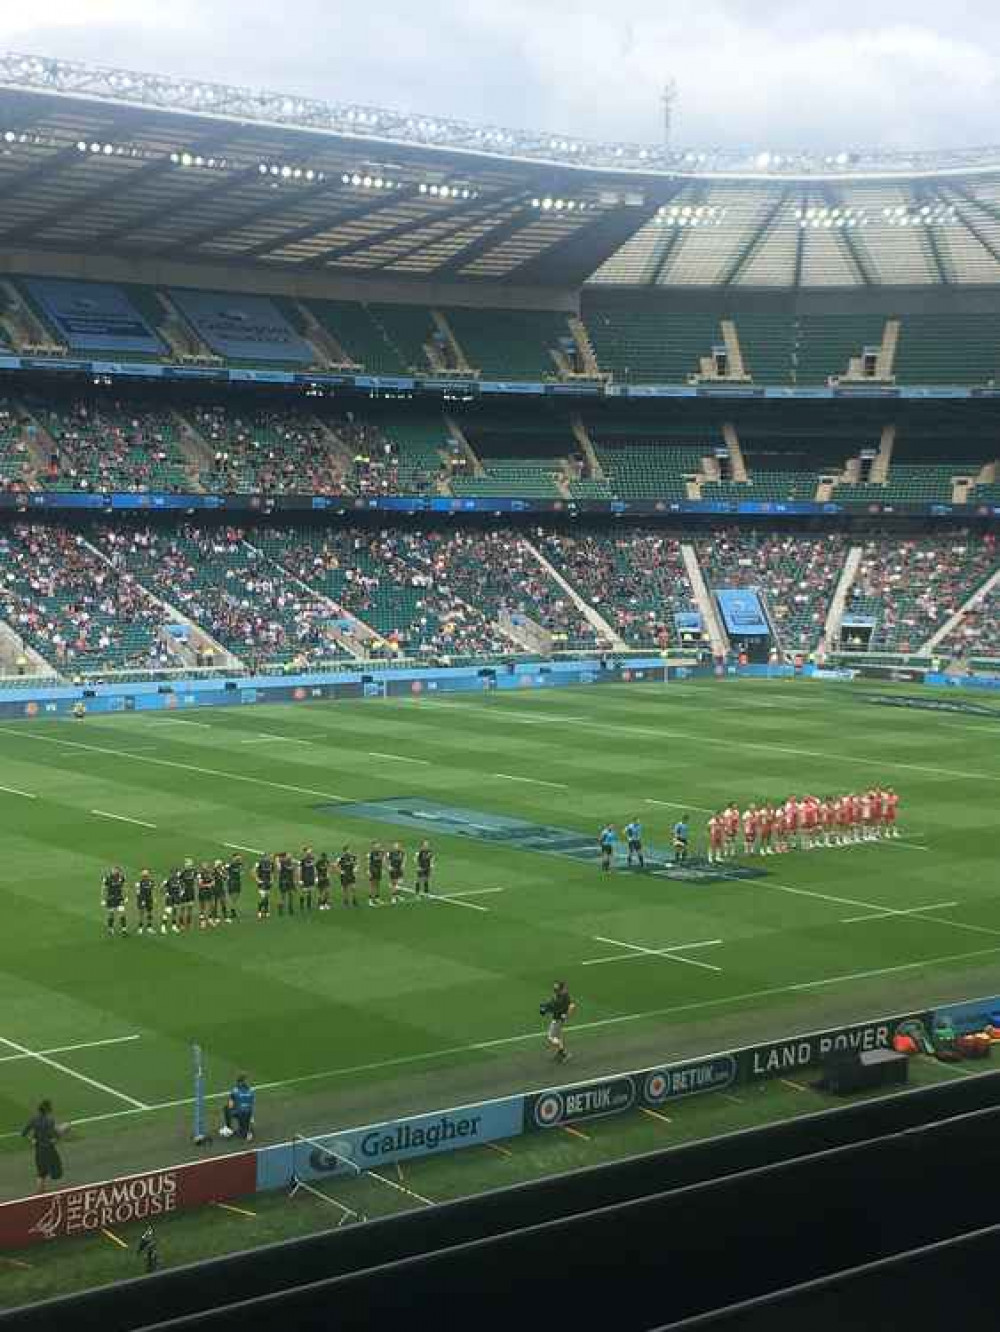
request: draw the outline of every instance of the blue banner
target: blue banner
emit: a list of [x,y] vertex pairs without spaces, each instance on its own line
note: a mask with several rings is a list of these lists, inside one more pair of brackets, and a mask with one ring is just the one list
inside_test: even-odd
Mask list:
[[715,594],[727,633],[742,637],[769,635],[770,629],[756,589],[748,588],[735,589],[731,588],[717,588]]
[[257,1191],[287,1187],[294,1178],[309,1181],[352,1175],[355,1170],[377,1170],[400,1162],[461,1149],[521,1135],[524,1121],[524,1096],[515,1097],[414,1116],[282,1144],[257,1151]]
[[182,289],[171,289],[170,296],[199,335],[215,353],[233,360],[283,361],[307,364],[315,359],[315,354],[288,322],[269,298],[255,295],[199,292]]
[[144,352],[158,355],[164,351],[164,345],[136,309],[122,289],[106,284],[47,278],[27,278],[24,286],[59,336],[70,348],[77,350],[110,350]]

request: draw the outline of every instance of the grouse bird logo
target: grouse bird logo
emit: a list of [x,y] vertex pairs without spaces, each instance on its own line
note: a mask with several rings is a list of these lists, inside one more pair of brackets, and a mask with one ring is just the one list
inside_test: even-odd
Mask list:
[[54,1239],[60,1231],[62,1220],[62,1200],[58,1196],[53,1198],[48,1208],[29,1230],[31,1234],[37,1233],[47,1240]]

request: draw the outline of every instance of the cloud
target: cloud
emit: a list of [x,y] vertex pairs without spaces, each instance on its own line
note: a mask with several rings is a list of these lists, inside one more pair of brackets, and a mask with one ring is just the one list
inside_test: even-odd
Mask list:
[[0,8],[0,46],[163,73],[266,87],[341,101],[359,101],[492,123],[593,137],[656,140],[662,132],[660,94],[669,76],[678,82],[675,141],[696,146],[741,144],[781,149],[874,145],[890,147],[965,146],[992,141],[1000,79],[1000,15],[975,0],[953,0],[946,10],[928,0],[884,0],[870,18],[831,0],[669,0],[629,0],[623,7],[604,0],[437,0],[431,7],[395,0],[360,7],[349,0],[168,0],[35,0],[29,9]]

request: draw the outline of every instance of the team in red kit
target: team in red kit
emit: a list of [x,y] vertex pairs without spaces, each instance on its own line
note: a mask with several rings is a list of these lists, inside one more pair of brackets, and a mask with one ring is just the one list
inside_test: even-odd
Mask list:
[[715,864],[742,855],[768,855],[791,851],[844,846],[898,837],[897,825],[899,796],[890,788],[875,787],[861,792],[819,797],[810,795],[790,796],[783,801],[752,804],[743,811],[734,803],[716,812],[708,821],[708,861]]

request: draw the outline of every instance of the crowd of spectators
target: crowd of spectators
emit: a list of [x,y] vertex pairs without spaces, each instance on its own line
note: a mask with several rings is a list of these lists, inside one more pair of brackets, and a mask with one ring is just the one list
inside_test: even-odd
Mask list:
[[97,402],[78,400],[60,405],[50,401],[36,407],[36,417],[51,441],[51,450],[40,481],[49,488],[89,491],[117,491],[182,490],[185,486],[185,462],[177,443],[177,424],[171,413],[153,404],[114,400]]
[[436,659],[510,651],[511,643],[477,605],[459,595],[436,557],[440,538],[423,533],[364,529],[339,529],[321,532],[270,531],[260,538],[262,548],[295,577],[327,595],[338,605],[376,632],[393,655],[430,656]]
[[943,642],[942,650],[961,658],[981,657],[1000,657],[1000,588],[994,587],[959,623]]
[[24,490],[30,486],[35,478],[28,443],[29,431],[33,428],[11,401],[0,397],[0,492],[11,492]]
[[757,588],[765,598],[767,611],[784,652],[811,653],[822,643],[827,616],[852,541],[837,532],[816,536],[794,533],[766,533],[728,528],[696,541],[696,551],[709,588]]
[[466,601],[479,606],[494,619],[525,616],[551,637],[554,649],[574,648],[593,649],[603,646],[594,628],[570,596],[535,559],[518,533],[503,529],[487,531],[459,530],[434,537],[431,566],[437,579],[444,580]]
[[336,658],[339,649],[327,629],[334,615],[327,603],[283,573],[268,557],[247,542],[241,528],[202,529],[191,526],[165,533],[151,529],[105,529],[101,535],[102,546],[119,566],[130,570],[251,669],[273,665],[314,665]]
[[876,624],[869,644],[873,649],[918,654],[930,637],[955,613],[998,567],[997,539],[994,533],[978,534],[960,531],[933,538],[876,537],[864,542],[861,564],[848,598],[847,611],[874,612]]
[[172,618],[127,571],[109,566],[78,534],[58,527],[18,525],[0,530],[0,617],[45,659],[62,672],[71,674],[130,669],[152,669],[179,665],[166,629]]
[[197,406],[189,412],[194,427],[212,454],[211,466],[201,471],[200,482],[208,492],[263,493],[337,494],[345,491],[345,461],[317,420],[308,413],[288,407],[261,407],[253,411],[236,411],[221,405]]
[[680,539],[650,529],[633,529],[627,532],[571,536],[558,533],[538,533],[538,545],[545,556],[630,646],[647,646],[663,649],[678,640],[674,614],[694,609],[694,598],[682,556]]

